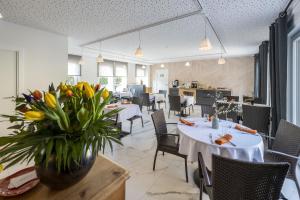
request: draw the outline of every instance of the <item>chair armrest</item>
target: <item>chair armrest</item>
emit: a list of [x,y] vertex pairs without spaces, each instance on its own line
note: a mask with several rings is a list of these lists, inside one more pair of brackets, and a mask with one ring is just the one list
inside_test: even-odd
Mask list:
[[295,156],[284,153],[278,151],[270,150],[269,149],[265,151],[268,153],[278,155],[285,157],[289,158],[287,159],[299,160],[300,158]]
[[199,172],[199,177],[202,174],[205,186],[207,187],[211,187],[212,186],[211,181],[206,168],[201,152],[199,152],[198,155],[198,160],[199,170],[202,170],[200,171]]
[[261,136],[269,139],[275,140],[275,137],[270,136],[260,133],[259,133]]
[[171,125],[177,125],[179,123],[166,123],[164,124]]

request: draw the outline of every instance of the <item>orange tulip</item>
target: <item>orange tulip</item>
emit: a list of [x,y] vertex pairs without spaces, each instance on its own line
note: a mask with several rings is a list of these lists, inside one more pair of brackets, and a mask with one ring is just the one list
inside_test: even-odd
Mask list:
[[68,97],[72,97],[73,96],[73,92],[71,90],[67,90],[66,93],[67,98]]
[[32,96],[33,96],[35,100],[39,100],[42,99],[42,94],[39,90],[35,90],[32,94]]

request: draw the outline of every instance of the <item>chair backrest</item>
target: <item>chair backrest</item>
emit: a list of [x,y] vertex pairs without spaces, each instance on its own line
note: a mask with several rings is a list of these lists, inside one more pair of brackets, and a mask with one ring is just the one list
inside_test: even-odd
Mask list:
[[156,135],[158,140],[159,140],[159,137],[164,134],[167,134],[168,131],[167,130],[166,122],[163,110],[162,109],[157,111],[156,111],[151,114],[151,116],[154,126]]
[[295,156],[299,156],[300,154],[300,127],[297,126],[287,121],[282,119],[279,124],[276,134],[274,142],[272,146],[272,149],[278,151],[291,155]]
[[[237,122],[236,123],[238,122],[237,118],[238,120],[238,104],[221,103],[217,103],[217,106],[218,108],[223,107],[226,109],[235,110],[230,112],[229,112],[226,114],[220,114],[219,113],[218,118],[226,120],[226,117],[233,120],[233,122]],[[230,108],[229,106],[230,104]]]
[[132,99],[132,103],[138,105],[139,105],[141,112],[142,110],[142,108],[143,104],[142,106],[143,100],[141,97],[135,97],[135,95]]
[[167,90],[159,90],[159,94],[164,94],[165,99],[166,98],[167,92]]
[[169,98],[170,110],[175,111],[179,111],[177,112],[181,111],[181,109],[180,96],[173,96],[169,95],[168,98]]
[[143,93],[141,94],[142,100],[143,103],[141,103],[145,106],[149,106],[150,104],[150,98],[149,93]]
[[227,101],[232,101],[239,102],[239,96],[225,96],[227,99]]
[[212,162],[212,169],[213,199],[216,200],[278,200],[280,195],[281,190],[284,180],[289,168],[289,163],[253,163],[221,157],[222,156],[213,155]]
[[201,115],[203,118],[204,114],[207,114],[211,116],[215,114],[215,110],[213,106],[211,105],[201,105]]
[[264,133],[268,135],[269,131],[270,117],[270,107],[264,106],[247,105],[243,104],[242,106],[243,114],[243,125],[256,130],[259,132],[260,132]]

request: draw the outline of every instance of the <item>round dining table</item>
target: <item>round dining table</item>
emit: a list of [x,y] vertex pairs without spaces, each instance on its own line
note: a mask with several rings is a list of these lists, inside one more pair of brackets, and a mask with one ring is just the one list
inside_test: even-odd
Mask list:
[[[189,126],[179,123],[178,122],[177,128],[177,132],[180,136],[179,145],[179,153],[187,156],[189,161],[193,162],[198,160],[198,152],[201,152],[206,166],[208,170],[212,170],[212,154],[220,155],[229,158],[247,161],[252,162],[263,162],[264,150],[264,145],[262,137],[258,134],[251,134],[244,132],[235,129],[235,123],[230,121],[220,120],[219,125],[219,129],[212,129],[212,123],[205,118],[187,118],[186,120],[194,123],[194,126]],[[232,135],[231,143],[227,143],[222,145],[215,144],[215,140],[219,138],[224,134],[228,134]],[[197,183],[197,178],[198,177],[194,177],[194,179]]]

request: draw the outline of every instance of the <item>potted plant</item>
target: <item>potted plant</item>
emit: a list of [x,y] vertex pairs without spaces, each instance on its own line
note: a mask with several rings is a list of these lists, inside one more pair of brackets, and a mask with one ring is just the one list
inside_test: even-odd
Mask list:
[[14,99],[16,103],[16,111],[15,115],[1,115],[6,118],[15,125],[8,128],[13,130],[13,134],[6,136],[0,138],[0,164],[6,164],[5,169],[18,163],[34,161],[38,177],[40,178],[41,182],[50,187],[56,189],[63,189],[81,180],[88,172],[92,166],[99,151],[104,150],[106,143],[112,148],[112,142],[120,143],[118,136],[120,130],[115,127],[112,121],[107,119],[115,116],[119,110],[115,110],[104,113],[104,108],[109,102],[111,97],[109,93],[105,88],[101,89],[99,85],[92,86],[86,82],[80,82],[75,86],[63,84],[56,88],[51,84],[48,91],[43,94],[37,90],[30,92]]

